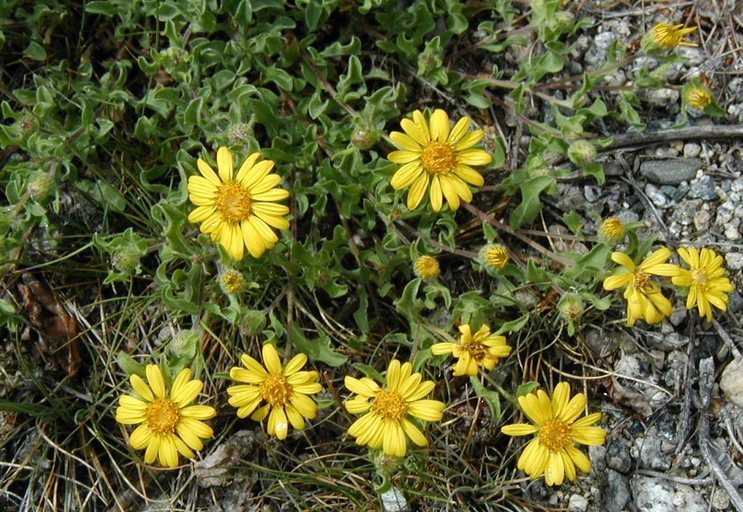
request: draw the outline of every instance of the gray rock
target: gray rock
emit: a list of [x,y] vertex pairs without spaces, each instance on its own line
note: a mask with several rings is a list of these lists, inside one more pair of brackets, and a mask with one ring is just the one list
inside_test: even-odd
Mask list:
[[671,461],[670,457],[662,452],[662,440],[654,436],[648,436],[643,439],[638,439],[640,446],[640,451],[639,455],[641,467],[656,470],[668,470],[671,466]]
[[694,143],[686,143],[683,148],[683,156],[686,158],[693,158],[699,156],[701,149],[701,145]]
[[726,266],[728,270],[739,270],[743,269],[743,253],[736,253],[730,252],[725,255]]
[[631,446],[624,439],[615,439],[607,446],[606,461],[607,467],[608,467],[621,473],[626,473],[630,471],[632,463],[631,454]]
[[604,507],[607,512],[618,512],[624,509],[632,498],[632,491],[628,479],[623,475],[611,469],[607,471],[607,486],[604,497]]
[[658,89],[653,89],[644,91],[643,97],[645,101],[651,105],[661,107],[665,107],[671,104],[674,104],[678,102],[680,95],[678,90],[666,88],[662,88]]
[[630,486],[635,500],[636,509],[640,512],[675,512],[677,509],[673,502],[675,491],[669,482],[663,479],[658,478],[635,475],[632,479]]
[[729,494],[725,490],[721,488],[717,488],[712,495],[711,501],[712,507],[718,510],[723,510],[727,509],[730,505],[730,498]]
[[647,183],[645,187],[644,191],[650,202],[657,208],[663,208],[669,206],[669,200],[661,190],[657,187],[650,183]]
[[588,500],[583,496],[578,494],[574,494],[570,496],[568,503],[568,512],[586,512],[588,505]]
[[600,199],[602,191],[600,187],[593,185],[585,185],[584,188],[584,195],[587,201],[592,203]]
[[697,178],[696,178],[690,182],[690,189],[688,194],[690,198],[693,198],[705,200],[712,200],[717,199],[717,194],[715,188],[715,181],[711,176],[703,175]]
[[743,408],[743,359],[734,359],[723,371],[720,380],[720,388],[727,399],[738,406]]
[[381,495],[382,504],[385,512],[406,512],[410,510],[406,500],[402,492],[393,486]]
[[712,217],[708,210],[698,210],[694,215],[693,220],[695,228],[699,231],[707,231],[709,228],[711,223]]
[[694,158],[678,158],[680,159],[652,160],[643,162],[640,166],[640,173],[644,176],[652,183],[660,185],[678,185],[685,181],[689,181],[695,178],[698,170],[702,167],[703,163],[700,159]]
[[693,47],[679,46],[673,51],[679,56],[687,59],[686,65],[691,66],[697,66],[703,63],[705,59],[704,52],[699,48]]
[[682,510],[685,512],[708,512],[708,506],[701,494],[701,493],[689,486],[681,484],[675,484],[676,494],[674,495],[673,502],[676,507],[676,510]]
[[598,34],[593,41],[593,45],[589,48],[584,57],[584,61],[587,63],[595,66],[603,64],[606,59],[606,51],[613,42],[618,37],[617,33],[610,31],[609,31]]
[[729,223],[725,225],[724,230],[724,235],[727,240],[736,241],[740,240],[740,232],[739,227],[740,223],[739,219],[735,219]]

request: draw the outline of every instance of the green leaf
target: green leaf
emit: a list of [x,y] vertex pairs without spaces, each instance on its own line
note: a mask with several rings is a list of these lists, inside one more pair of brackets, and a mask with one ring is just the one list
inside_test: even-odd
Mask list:
[[24,55],[34,60],[41,61],[45,61],[47,57],[47,53],[43,46],[36,42],[32,40],[28,45],[24,51]]
[[501,335],[505,333],[516,332],[520,331],[528,322],[531,316],[527,313],[514,320],[503,323],[500,328],[496,331],[495,335]]
[[120,368],[129,376],[133,375],[137,375],[145,379],[145,369],[146,365],[138,362],[129,355],[122,351],[120,351],[117,356],[117,362]]
[[499,422],[501,417],[500,395],[495,391],[489,390],[483,386],[483,384],[478,380],[476,376],[470,376],[470,384],[472,385],[473,389],[478,396],[484,398],[490,409],[495,423]]
[[93,1],[86,3],[84,8],[85,12],[93,14],[99,14],[107,16],[113,16],[120,11],[121,7],[116,5],[110,1],[106,0],[107,1]]
[[530,381],[523,383],[518,386],[516,392],[516,398],[523,396],[530,393],[540,387],[539,383],[534,381]]
[[511,225],[515,230],[535,219],[541,210],[542,204],[540,198],[540,194],[546,189],[554,185],[556,180],[552,177],[543,175],[531,178],[525,181],[520,187],[522,197],[522,201],[514,210],[511,215],[510,220]]
[[320,334],[320,337],[311,340],[305,337],[301,329],[295,325],[291,325],[291,338],[292,342],[297,349],[309,357],[313,362],[320,361],[333,367],[337,367],[345,364],[348,358],[332,350],[330,346],[331,342],[330,338],[324,334]]

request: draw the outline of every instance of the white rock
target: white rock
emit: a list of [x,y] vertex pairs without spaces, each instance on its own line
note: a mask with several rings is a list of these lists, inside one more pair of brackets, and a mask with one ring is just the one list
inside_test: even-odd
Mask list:
[[743,409],[743,359],[735,359],[723,370],[720,382],[720,388],[728,400]]
[[588,500],[583,496],[578,494],[574,494],[570,496],[568,504],[568,510],[571,512],[586,512],[588,505]]

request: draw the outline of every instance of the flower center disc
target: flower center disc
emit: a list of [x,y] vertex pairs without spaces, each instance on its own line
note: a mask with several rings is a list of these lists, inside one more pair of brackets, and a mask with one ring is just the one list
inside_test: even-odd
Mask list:
[[260,386],[262,398],[268,402],[272,406],[277,406],[282,407],[288,403],[292,392],[292,386],[289,384],[284,376],[280,374],[270,374]]
[[470,355],[475,361],[479,362],[486,356],[487,350],[485,346],[481,343],[477,342],[473,342],[468,345],[467,349]]
[[398,391],[384,390],[378,393],[370,409],[384,419],[396,421],[400,421],[406,413],[408,408],[405,400]]
[[539,432],[539,443],[547,448],[551,451],[557,451],[572,443],[571,442],[569,437],[570,427],[567,423],[560,419],[555,418],[546,422],[541,428]]
[[707,277],[705,271],[702,269],[696,269],[691,271],[691,276],[696,286],[702,289],[706,289],[707,281]]
[[488,261],[491,265],[495,267],[500,268],[507,262],[508,254],[504,249],[500,248],[492,248],[487,251],[486,257]]
[[432,174],[445,174],[451,172],[456,163],[456,155],[453,149],[450,145],[443,143],[434,141],[429,144],[422,150],[421,161],[424,170]]
[[159,399],[146,406],[145,416],[148,427],[156,434],[164,434],[173,432],[180,419],[180,413],[179,408],[175,403],[168,399]]
[[651,279],[650,274],[643,272],[637,272],[634,277],[634,282],[635,288],[644,293],[647,289],[650,283]]
[[240,183],[231,182],[225,184],[220,187],[216,201],[216,205],[217,209],[225,221],[231,223],[238,223],[248,218],[251,212],[251,198],[249,192]]

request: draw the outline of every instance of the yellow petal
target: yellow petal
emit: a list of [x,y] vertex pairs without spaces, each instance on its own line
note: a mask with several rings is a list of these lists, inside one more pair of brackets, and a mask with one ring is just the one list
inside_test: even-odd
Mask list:
[[200,420],[205,420],[213,418],[216,416],[216,411],[213,407],[204,405],[192,405],[181,409],[180,413],[182,417],[186,418],[190,418]]
[[457,152],[465,150],[477,144],[483,139],[484,135],[483,130],[474,130],[463,136],[454,146],[455,151]]
[[238,182],[244,185],[246,179],[250,173],[254,165],[261,155],[257,152],[255,152],[248,156],[248,157],[242,164],[235,179]]
[[432,400],[417,400],[419,401],[412,402],[408,404],[408,411],[413,416],[426,421],[438,421],[442,418],[445,405],[443,402]]
[[159,399],[165,397],[165,385],[162,373],[159,367],[155,364],[151,364],[146,366],[146,374],[149,385],[155,396]]
[[454,127],[451,131],[448,138],[448,143],[455,146],[467,132],[470,126],[471,122],[471,117],[463,117],[456,123]]
[[136,450],[139,450],[145,448],[151,440],[153,433],[147,425],[143,424],[136,428],[132,433],[129,439],[130,446]]
[[402,164],[406,164],[415,161],[420,161],[421,156],[420,152],[417,152],[405,150],[400,150],[391,152],[387,155],[387,159],[393,163]]
[[257,259],[260,258],[266,249],[262,238],[250,222],[242,222],[241,225],[243,239],[245,240],[248,250],[253,257]]
[[457,159],[457,162],[466,165],[476,165],[480,166],[490,164],[492,161],[492,156],[487,152],[481,149],[467,149],[462,151],[457,151],[456,155]]
[[448,139],[449,135],[450,121],[446,112],[441,109],[436,109],[431,116],[430,121],[430,131],[432,139],[437,141],[444,142]]
[[402,166],[393,176],[389,184],[396,190],[400,190],[408,187],[423,173],[423,169],[419,160],[417,160]]
[[277,351],[273,344],[269,343],[265,343],[262,348],[262,353],[263,361],[269,373],[274,374],[282,374],[282,369],[280,359]]
[[232,180],[233,172],[233,166],[232,155],[227,147],[222,146],[218,149],[217,156],[217,165],[220,178],[224,182],[228,182]]
[[437,212],[441,210],[443,202],[443,195],[440,181],[438,176],[433,176],[429,193],[429,197],[431,204],[433,210]]
[[403,418],[402,421],[402,427],[406,435],[418,446],[423,447],[428,445],[428,441],[424,435],[413,423],[408,420]]
[[430,175],[423,171],[413,183],[408,193],[407,200],[407,208],[412,211],[419,205],[423,198],[428,187]]
[[455,166],[453,170],[454,174],[456,175],[464,181],[470,184],[477,186],[481,186],[484,184],[484,180],[483,176],[471,167],[460,163]]
[[394,131],[390,133],[390,138],[397,147],[403,150],[408,151],[418,152],[419,155],[421,151],[421,145],[418,143],[411,137],[401,132]]
[[521,436],[533,434],[539,430],[534,425],[528,424],[518,423],[516,424],[512,424],[501,427],[501,432],[507,435],[512,436]]
[[305,365],[307,361],[307,356],[302,353],[298,353],[290,360],[284,369],[283,373],[285,376],[289,376],[295,373],[301,369]]
[[199,171],[213,186],[218,187],[222,185],[222,182],[210,166],[203,160],[200,157],[197,161],[197,166]]

